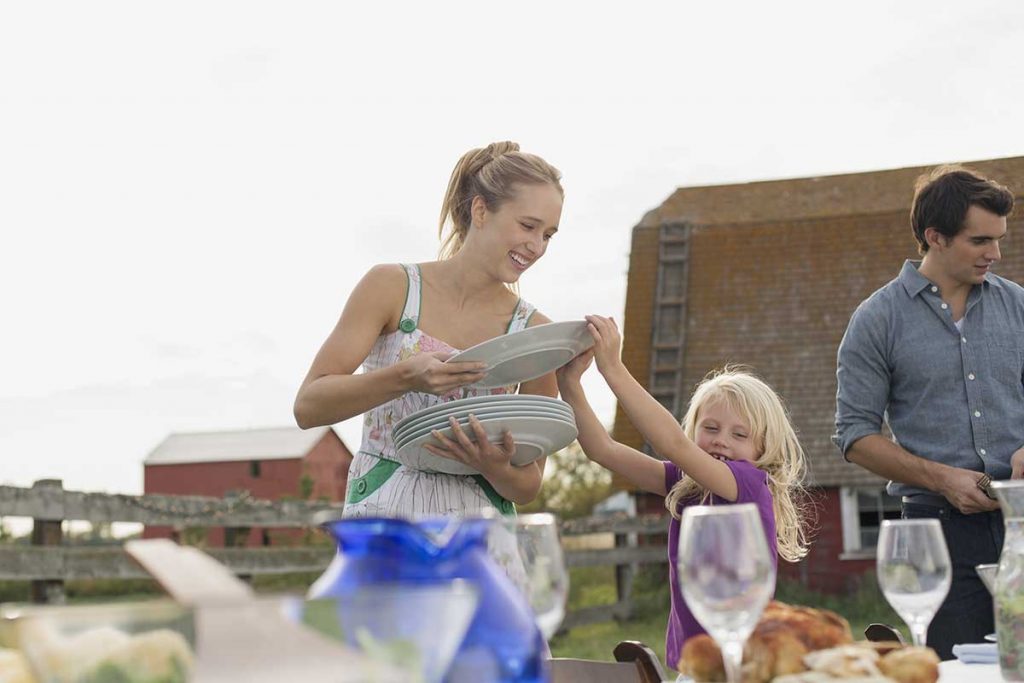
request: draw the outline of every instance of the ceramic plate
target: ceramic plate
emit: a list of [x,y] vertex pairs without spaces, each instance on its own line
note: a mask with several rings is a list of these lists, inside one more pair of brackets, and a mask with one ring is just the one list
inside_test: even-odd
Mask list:
[[[546,456],[566,446],[577,437],[576,425],[565,420],[542,417],[516,417],[503,419],[480,420],[491,441],[500,442],[503,431],[508,430],[513,434],[516,444],[516,452],[512,458],[512,465],[524,465]],[[462,475],[471,475],[479,473],[460,462],[432,454],[422,447],[425,443],[436,443],[430,433],[409,441],[396,451],[395,459],[407,466],[416,469]],[[451,429],[439,430],[447,436],[451,436]]]
[[445,362],[481,361],[487,364],[487,374],[484,379],[472,386],[487,388],[518,384],[554,371],[593,345],[594,341],[588,330],[586,321],[563,321],[544,324],[494,338],[463,351],[450,358]]
[[[546,409],[536,410],[502,410],[489,414],[473,413],[482,423],[488,420],[530,417],[548,418],[565,421],[571,424],[575,424],[574,419],[562,413]],[[400,433],[395,434],[395,444],[397,449],[411,440],[428,433],[433,430],[446,431],[451,427],[447,418],[436,421],[429,421],[417,427],[408,429]],[[463,431],[470,431],[468,414],[462,414],[456,416],[458,422]]]
[[524,404],[555,406],[571,411],[569,404],[559,399],[536,395],[526,394],[498,394],[473,397],[438,403],[410,414],[393,425],[395,430],[403,429],[408,423],[439,412],[455,409],[472,408],[485,404],[489,407],[493,405],[506,405],[510,408]]
[[564,416],[571,420],[575,421],[574,414],[571,408],[567,406],[563,407],[550,404],[523,401],[510,405],[506,403],[491,404],[487,403],[481,403],[468,408],[464,407],[434,412],[414,420],[410,420],[394,428],[393,433],[396,441],[403,435],[416,430],[429,423],[446,423],[449,416],[455,416],[462,421],[471,413],[479,417],[486,415],[495,415],[502,412],[537,411],[553,413],[557,416]]

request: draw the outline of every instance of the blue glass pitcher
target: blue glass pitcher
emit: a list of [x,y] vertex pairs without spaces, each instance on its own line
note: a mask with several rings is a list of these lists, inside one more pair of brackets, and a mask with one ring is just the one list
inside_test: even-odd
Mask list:
[[548,680],[547,646],[534,620],[531,609],[521,592],[488,553],[488,536],[493,520],[485,518],[433,518],[415,521],[395,518],[351,518],[330,522],[325,525],[338,544],[338,553],[325,572],[310,588],[309,598],[339,598],[370,585],[388,583],[426,584],[461,578],[475,585],[480,596],[475,614],[446,678],[447,683],[540,683]]

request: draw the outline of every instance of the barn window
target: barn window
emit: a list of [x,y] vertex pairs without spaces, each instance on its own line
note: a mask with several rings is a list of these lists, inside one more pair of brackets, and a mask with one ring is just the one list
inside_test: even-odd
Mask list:
[[901,514],[900,498],[889,495],[882,487],[844,487],[841,491],[841,503],[844,553],[853,556],[873,556],[879,533],[881,522],[886,519],[898,519]]
[[253,478],[259,478],[261,475],[261,465],[260,461],[250,461],[250,476]]

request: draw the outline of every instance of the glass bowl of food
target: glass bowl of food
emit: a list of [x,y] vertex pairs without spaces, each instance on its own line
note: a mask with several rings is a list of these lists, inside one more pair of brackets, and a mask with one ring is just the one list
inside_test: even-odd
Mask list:
[[20,651],[37,683],[187,683],[194,668],[195,636],[194,614],[192,609],[167,600],[67,606],[0,605],[0,645]]

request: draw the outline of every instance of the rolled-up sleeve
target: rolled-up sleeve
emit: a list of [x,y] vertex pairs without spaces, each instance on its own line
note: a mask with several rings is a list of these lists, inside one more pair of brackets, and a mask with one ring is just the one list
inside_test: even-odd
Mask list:
[[881,303],[876,297],[866,301],[854,312],[840,345],[837,357],[837,387],[836,432],[831,439],[845,457],[853,444],[863,436],[880,434],[889,397],[891,376],[887,336],[886,315],[879,309]]

